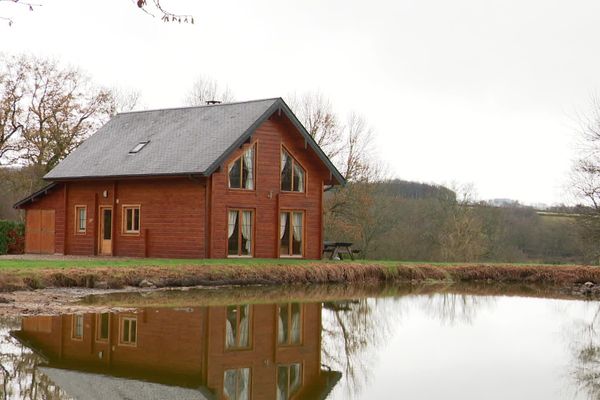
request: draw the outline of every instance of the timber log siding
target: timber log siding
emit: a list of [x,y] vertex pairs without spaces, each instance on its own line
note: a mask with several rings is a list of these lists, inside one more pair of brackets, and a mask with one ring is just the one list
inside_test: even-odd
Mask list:
[[[112,207],[112,255],[133,257],[198,258],[227,258],[228,209],[248,209],[253,211],[253,258],[279,258],[279,214],[281,210],[295,210],[304,212],[303,243],[303,258],[317,259],[321,257],[323,237],[323,183],[330,180],[330,173],[288,119],[282,116],[273,115],[256,129],[250,139],[238,149],[210,176],[150,177],[131,179],[98,179],[62,181],[46,195],[21,206],[26,210],[55,209],[55,253],[78,255],[100,255],[100,207]],[[256,145],[255,168],[255,190],[228,189],[228,165],[252,145]],[[282,147],[305,169],[305,191],[301,193],[281,192],[280,187],[280,161]],[[127,233],[123,231],[124,207],[130,205],[140,206],[140,233]],[[77,226],[76,207],[86,207],[85,232],[80,232]]]

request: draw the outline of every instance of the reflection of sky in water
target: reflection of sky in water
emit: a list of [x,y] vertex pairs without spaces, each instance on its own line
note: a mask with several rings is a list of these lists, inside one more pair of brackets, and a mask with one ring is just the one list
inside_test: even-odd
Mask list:
[[[336,399],[352,398],[369,399],[383,398],[416,399],[579,399],[591,398],[586,393],[577,391],[577,383],[571,378],[574,365],[573,348],[578,330],[593,320],[599,304],[589,302],[510,297],[489,297],[435,294],[431,296],[409,296],[396,299],[379,300],[374,307],[372,324],[386,327],[386,333],[377,346],[367,346],[363,354],[354,358],[359,361],[363,356],[368,363],[367,384],[362,384],[360,394],[350,388],[353,383],[344,380],[335,388],[331,398]],[[324,336],[323,348],[330,345]],[[324,317],[324,325],[330,321]]]
[[[342,301],[303,303],[303,341],[298,346],[298,360],[276,345],[277,324],[272,317],[278,309],[275,305],[253,304],[251,315],[257,322],[251,330],[256,356],[252,366],[253,386],[262,381],[261,373],[275,374],[273,367],[286,360],[299,361],[307,384],[310,371],[333,369],[342,373],[342,380],[335,386],[329,399],[545,399],[599,399],[600,383],[595,377],[600,365],[600,302],[589,302],[516,297],[459,295],[442,293],[435,294]],[[204,315],[212,317],[211,340],[195,329],[190,342],[178,341],[171,350],[190,353],[202,343],[217,343],[206,365],[217,372],[215,376],[223,376],[222,368],[226,363],[230,367],[246,361],[235,361],[236,354],[224,351],[226,307],[216,306],[209,309],[201,307],[162,309],[147,308],[140,322],[138,336],[153,335],[152,328],[168,322],[167,333],[185,326]],[[1,346],[0,363],[10,377],[8,398],[24,398],[36,391],[42,398],[63,399],[69,397],[52,383],[37,366],[42,360],[8,334],[10,330],[19,329],[19,321],[0,321]],[[211,390],[223,386],[217,381],[207,384]],[[140,340],[138,351],[145,353],[146,349]],[[278,354],[272,362],[266,362],[270,354]],[[219,359],[234,357],[222,365]],[[592,348],[592,357],[582,358],[581,354],[589,355]],[[266,390],[255,386],[253,390]]]

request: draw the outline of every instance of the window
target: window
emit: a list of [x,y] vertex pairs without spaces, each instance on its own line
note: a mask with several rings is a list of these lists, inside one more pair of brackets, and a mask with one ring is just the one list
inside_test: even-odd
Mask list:
[[123,206],[123,229],[124,233],[140,233],[140,206]]
[[279,234],[280,238],[280,257],[301,257],[303,254],[303,227],[304,213],[301,211],[285,211],[280,213],[280,230]]
[[250,347],[250,329],[251,325],[250,318],[250,305],[242,305],[238,306],[227,306],[226,336],[225,349],[242,349]]
[[142,141],[144,142],[140,142],[133,148],[129,151],[129,154],[135,154],[142,150],[149,142],[150,141]]
[[287,304],[281,304],[277,306],[278,310],[278,345],[294,345],[301,344],[302,319],[301,310],[301,305],[298,303],[291,303]]
[[104,341],[108,340],[109,330],[109,313],[102,313],[96,315],[96,341]]
[[123,345],[136,345],[137,341],[137,317],[122,317],[120,327],[120,339],[119,343]]
[[304,192],[305,188],[305,171],[300,165],[286,150],[282,149],[281,154],[281,190],[291,192]]
[[76,232],[79,233],[84,233],[86,232],[86,228],[87,212],[86,206],[75,206],[75,214]]
[[252,227],[253,221],[253,211],[249,210],[229,210],[228,215],[228,256],[252,256],[252,241],[253,231]]
[[238,369],[233,369],[225,370],[224,375],[223,393],[225,399],[232,400],[250,400],[250,391],[251,373],[250,368],[240,368]]
[[297,363],[286,365],[279,365],[277,371],[277,400],[287,400],[291,399],[293,395],[297,393],[301,386],[302,378],[302,369],[301,364]]
[[241,156],[229,165],[228,169],[229,181],[229,188],[253,190],[255,181],[254,174],[255,169],[254,166],[255,155],[256,151],[255,150],[256,146],[253,145]]
[[72,318],[72,339],[82,340],[83,336],[83,315],[73,315]]

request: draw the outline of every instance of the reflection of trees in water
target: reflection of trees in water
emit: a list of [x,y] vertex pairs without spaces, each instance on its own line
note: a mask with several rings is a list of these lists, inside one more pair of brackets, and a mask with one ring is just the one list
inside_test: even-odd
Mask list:
[[427,315],[436,319],[443,324],[448,324],[451,326],[457,323],[472,323],[478,313],[483,309],[491,309],[495,304],[496,298],[492,296],[479,296],[450,293],[436,293],[436,294],[424,296],[418,298],[418,308]]
[[577,385],[579,391],[586,394],[589,399],[600,399],[600,305],[594,302],[595,309],[592,317],[586,320],[579,320],[575,321],[574,326],[568,328],[570,345],[573,357],[571,369],[570,373]]
[[349,301],[330,302],[324,304],[322,323],[322,363],[331,369],[341,371],[346,384],[347,392],[344,398],[351,398],[358,395],[369,379],[369,372],[375,361],[376,349],[382,342],[389,332],[390,311],[389,302],[376,299],[361,299]]
[[0,398],[5,399],[32,399],[59,400],[68,399],[69,397],[57,387],[51,383],[46,376],[38,372],[36,366],[41,361],[39,356],[33,353],[9,334],[10,330],[18,329],[20,325],[17,319],[0,319],[0,375],[2,382]]

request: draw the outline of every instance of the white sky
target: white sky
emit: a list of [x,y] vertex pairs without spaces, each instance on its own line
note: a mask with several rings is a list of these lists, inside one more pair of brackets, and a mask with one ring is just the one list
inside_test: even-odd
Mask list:
[[44,5],[33,12],[0,1],[0,16],[14,16],[15,24],[10,28],[0,20],[0,52],[22,52],[53,57],[86,70],[100,84],[138,89],[147,108],[178,107],[197,75],[208,75],[231,88],[239,100],[283,96],[292,92],[322,91],[342,114],[352,110],[362,113],[376,131],[379,158],[389,165],[390,171],[398,178],[439,183],[459,182],[475,184],[479,198],[513,198],[527,203],[568,201],[565,191],[570,165],[574,157],[577,126],[575,114],[586,110],[591,96],[600,88],[600,3],[596,0],[386,0],[312,0],[290,1],[258,0],[161,0],[166,9],[195,15],[196,25],[166,24],[141,12],[131,0],[37,0]]

